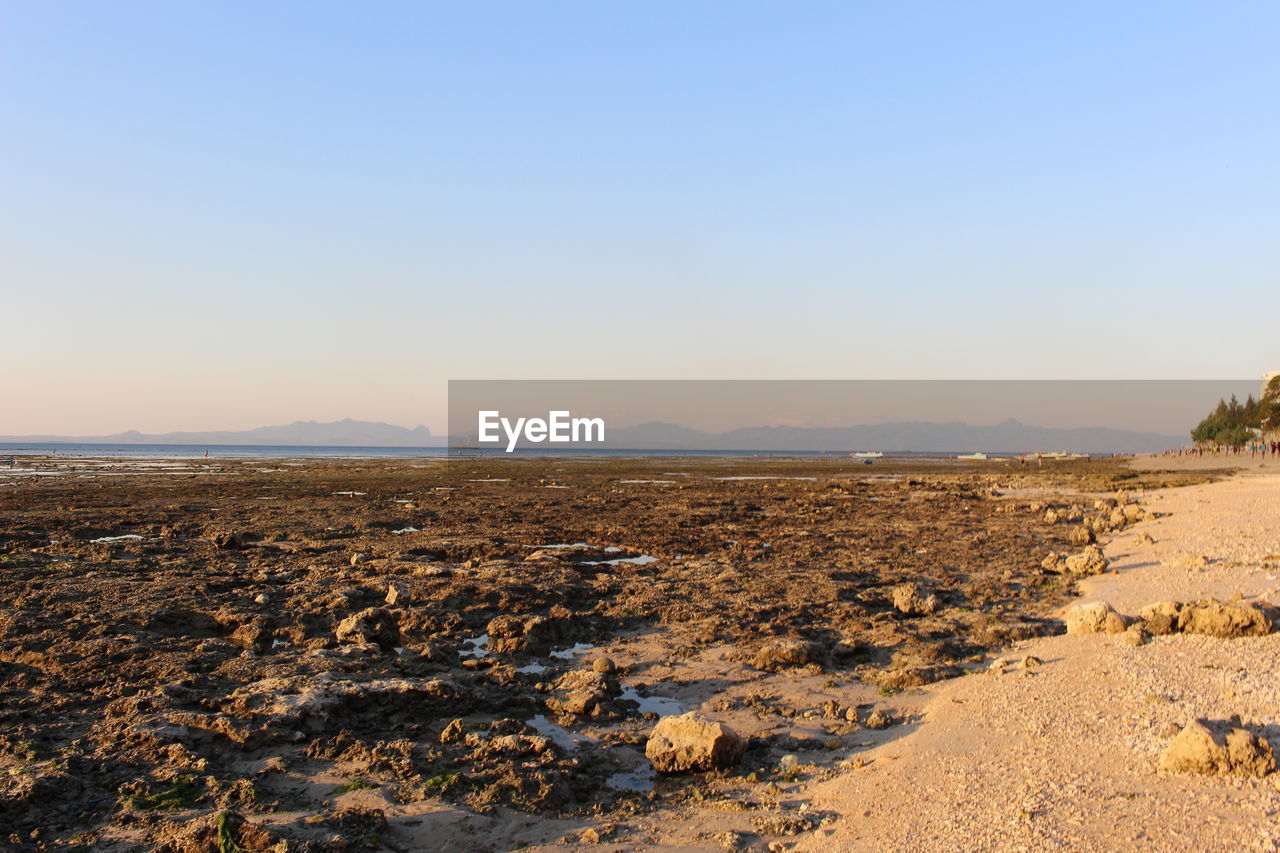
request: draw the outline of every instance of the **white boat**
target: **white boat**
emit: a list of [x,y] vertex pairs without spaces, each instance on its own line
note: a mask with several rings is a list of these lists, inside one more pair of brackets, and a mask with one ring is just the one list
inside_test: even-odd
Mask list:
[[850,453],[850,456],[854,458],[869,459],[874,459],[883,458],[884,454],[878,451],[865,451],[861,452],[856,452]]
[[959,455],[955,458],[959,460],[973,460],[980,461],[989,459],[988,455],[982,452],[976,452],[969,454]]

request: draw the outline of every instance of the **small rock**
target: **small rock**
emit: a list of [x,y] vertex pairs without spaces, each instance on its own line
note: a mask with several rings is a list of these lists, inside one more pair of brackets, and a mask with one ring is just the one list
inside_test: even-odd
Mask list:
[[1205,601],[1183,606],[1178,619],[1178,629],[1185,633],[1206,635],[1224,638],[1266,635],[1272,631],[1273,625],[1270,616],[1258,607],[1245,604],[1226,604],[1215,601]]
[[1145,644],[1149,641],[1150,636],[1146,630],[1140,625],[1135,624],[1122,633],[1122,640],[1127,644],[1133,646],[1140,646]]
[[350,558],[350,565],[353,567],[360,565],[367,562],[369,558],[368,554],[364,552],[356,552]]
[[387,593],[385,597],[385,602],[389,605],[405,604],[409,601],[410,595],[408,587],[402,583],[394,582],[389,584]]
[[1089,545],[1081,553],[1067,557],[1064,562],[1066,570],[1076,575],[1095,575],[1104,571],[1109,567],[1109,562],[1105,557],[1100,549],[1095,545]]
[[799,640],[789,639],[767,645],[759,649],[752,662],[753,666],[758,669],[773,672],[790,667],[800,666],[811,662],[812,654],[812,648],[809,644]]
[[256,540],[257,536],[246,532],[235,532],[214,534],[210,538],[216,548],[223,550],[237,550],[248,546]]
[[910,582],[897,585],[893,590],[893,604],[898,611],[908,616],[923,616],[935,614],[940,606],[939,598],[931,592],[924,592],[918,583]]
[[718,833],[714,837],[721,850],[730,851],[736,851],[743,848],[749,841],[749,836],[744,833],[730,830]]
[[1090,528],[1083,525],[1077,525],[1072,527],[1068,535],[1069,541],[1075,545],[1088,545],[1096,542],[1096,533]]
[[399,628],[396,619],[386,610],[379,608],[369,608],[346,618],[340,622],[335,630],[335,636],[339,642],[354,644],[376,644],[384,650],[389,650],[399,645]]
[[1175,601],[1158,601],[1143,607],[1139,612],[1139,616],[1142,620],[1147,631],[1153,635],[1167,635],[1177,632],[1182,604]]
[[1094,602],[1087,604],[1075,605],[1067,610],[1064,618],[1068,634],[1109,633],[1121,633],[1128,627],[1125,618],[1105,602]]
[[444,744],[460,742],[465,738],[466,731],[463,719],[454,719],[444,728],[438,738],[439,742]]
[[1059,573],[1065,570],[1064,557],[1060,554],[1056,552],[1051,552],[1041,561],[1041,568],[1048,572]]
[[892,715],[880,709],[875,709],[867,718],[865,722],[866,729],[881,730],[889,727],[893,725],[895,721]]
[[602,690],[590,688],[581,688],[570,692],[562,698],[548,698],[545,704],[552,712],[582,716],[595,716],[602,712],[608,700],[607,694]]
[[601,673],[614,673],[617,669],[616,663],[610,657],[598,657],[592,663],[592,668],[594,672]]
[[254,602],[260,605],[264,605],[269,603],[270,597],[265,593],[258,593],[254,598]]
[[1172,560],[1172,565],[1181,568],[1204,568],[1210,565],[1210,560],[1203,555],[1191,553],[1182,553]]
[[1197,720],[1187,725],[1168,745],[1159,760],[1159,770],[1163,772],[1250,776],[1261,777],[1275,770],[1276,761],[1270,744],[1245,729],[1226,723]]

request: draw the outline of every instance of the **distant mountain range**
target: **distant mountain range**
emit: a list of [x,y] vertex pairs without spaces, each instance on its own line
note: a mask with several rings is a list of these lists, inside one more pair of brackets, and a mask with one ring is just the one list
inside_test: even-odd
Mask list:
[[657,421],[606,431],[607,446],[620,448],[761,450],[854,451],[859,450],[945,452],[976,450],[1003,452],[1061,451],[1088,453],[1144,453],[1176,448],[1186,444],[1186,437],[1132,431],[1103,427],[1055,428],[1033,426],[1011,419],[995,425],[973,425],[961,422],[902,422],[834,428],[753,427],[712,434]]
[[[994,452],[1063,451],[1089,453],[1155,453],[1185,445],[1185,437],[1098,427],[1063,429],[1031,426],[1012,419],[996,425],[983,426],[957,422],[904,422],[834,428],[750,427],[715,434],[660,421],[606,430],[606,443],[576,445],[581,448],[677,450],[838,451],[876,450],[887,451],[957,452],[979,450]],[[447,444],[446,436],[434,436],[424,425],[412,429],[383,423],[347,419],[328,423],[309,421],[238,431],[178,432],[147,434],[133,430],[110,435],[84,436],[0,436],[3,443],[36,443],[223,445],[390,447],[438,447]],[[568,448],[574,445],[521,444],[520,448]],[[460,443],[475,445],[474,434]]]
[[412,429],[383,423],[346,419],[334,422],[296,421],[288,425],[268,426],[239,431],[173,432],[158,434],[147,434],[132,430],[110,435],[86,436],[0,436],[0,442],[11,443],[156,444],[193,445],[225,445],[389,447],[422,447],[443,446],[446,441],[431,434],[427,427],[421,425]]

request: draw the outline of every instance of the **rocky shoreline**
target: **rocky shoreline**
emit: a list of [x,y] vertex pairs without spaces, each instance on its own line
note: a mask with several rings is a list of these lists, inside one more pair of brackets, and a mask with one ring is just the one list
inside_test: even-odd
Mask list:
[[867,467],[840,460],[685,460],[203,462],[164,472],[120,464],[108,477],[76,460],[49,461],[0,488],[7,524],[0,540],[0,690],[2,697],[0,820],[12,849],[317,850],[503,849],[542,844],[655,842],[646,826],[693,804],[712,802],[723,819],[700,822],[699,845],[777,846],[831,823],[836,814],[795,806],[796,785],[815,774],[839,774],[914,726],[918,687],[988,666],[991,655],[1009,644],[1063,631],[1058,615],[1079,581],[1108,568],[1094,541],[1144,520],[1147,511],[1115,486],[1162,485],[1168,478],[1096,464],[1065,464],[1048,471],[917,465]]

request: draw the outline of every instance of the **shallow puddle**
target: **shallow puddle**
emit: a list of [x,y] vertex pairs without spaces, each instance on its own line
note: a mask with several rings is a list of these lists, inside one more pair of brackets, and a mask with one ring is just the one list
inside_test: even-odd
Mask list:
[[551,721],[544,715],[537,715],[527,722],[529,726],[550,739],[563,749],[571,751],[576,750],[579,744],[595,742],[592,738],[584,735],[575,735],[563,727]]
[[[473,638],[467,638],[463,640],[464,648],[459,651],[459,656],[462,657],[480,658],[487,657],[489,653],[489,644],[490,636],[486,633]],[[470,648],[465,648],[465,646],[470,646]]]
[[582,565],[611,565],[615,566],[621,564],[645,565],[650,563],[657,562],[658,558],[650,555],[642,555],[636,557],[618,558],[600,561],[585,561]]
[[645,696],[640,695],[635,687],[625,687],[620,698],[637,703],[640,714],[655,713],[660,717],[683,713],[683,706],[678,700],[668,697],[655,695]]
[[576,656],[582,654],[595,648],[595,644],[583,643],[578,643],[573,646],[565,649],[550,652],[551,657],[564,660],[570,660]]
[[608,787],[619,790],[647,792],[653,789],[656,773],[651,765],[645,765],[635,770],[616,773],[608,777],[605,783]]

